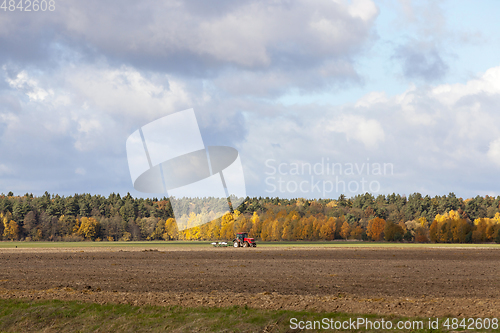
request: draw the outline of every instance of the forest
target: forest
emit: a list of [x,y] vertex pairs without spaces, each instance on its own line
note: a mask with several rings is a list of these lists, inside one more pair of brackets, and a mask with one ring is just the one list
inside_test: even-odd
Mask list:
[[[101,195],[79,194],[67,197],[46,193],[38,197],[28,194],[17,196],[10,192],[0,195],[0,239],[6,241],[128,241],[151,240],[232,240],[236,232],[249,232],[250,236],[263,241],[323,241],[344,240],[435,243],[463,243],[500,242],[500,197],[487,196],[464,199],[457,197],[453,194],[431,197],[415,193],[407,196],[396,194],[374,196],[368,193],[348,198],[343,195],[336,199],[316,199],[246,198],[241,205],[206,224],[179,231],[172,210],[170,198],[134,198],[129,194],[122,197],[118,194],[110,194],[107,198]],[[217,205],[213,198],[194,199],[192,204],[185,207],[184,214],[192,222],[201,214],[210,214],[205,207]]]

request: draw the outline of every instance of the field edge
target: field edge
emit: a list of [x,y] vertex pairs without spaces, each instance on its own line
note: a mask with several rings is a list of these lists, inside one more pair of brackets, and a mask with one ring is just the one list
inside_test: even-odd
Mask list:
[[[273,310],[264,310],[254,309],[242,306],[234,306],[218,308],[169,306],[165,307],[148,305],[144,306],[137,306],[125,304],[100,304],[77,301],[9,299],[11,300],[0,299],[0,331],[10,332],[15,331],[32,332],[36,331],[53,332],[91,332],[95,331],[106,332],[118,331],[123,332],[185,332],[189,331],[208,332],[224,331],[239,332],[286,332],[303,331],[291,329],[291,325],[300,321],[304,323],[317,321],[322,322],[323,318],[336,322],[347,322],[363,318],[372,322],[390,321],[395,325],[400,321],[422,322],[427,324],[429,319],[365,314],[327,313],[320,313],[308,311]],[[426,329],[410,330],[416,332],[448,332],[442,329],[432,330]],[[363,329],[364,332],[376,332],[383,331],[374,329],[370,330]],[[325,331],[323,329],[313,329],[309,332]],[[492,332],[499,332],[499,330],[488,330]],[[392,330],[403,332],[408,330]],[[292,317],[297,320],[292,322]]]

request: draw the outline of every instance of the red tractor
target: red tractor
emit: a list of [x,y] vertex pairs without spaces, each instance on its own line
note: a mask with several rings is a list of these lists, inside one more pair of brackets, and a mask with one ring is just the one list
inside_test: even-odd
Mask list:
[[248,233],[244,232],[240,232],[242,233],[237,233],[236,237],[233,241],[233,246],[236,247],[256,247],[257,245],[254,238],[248,238]]

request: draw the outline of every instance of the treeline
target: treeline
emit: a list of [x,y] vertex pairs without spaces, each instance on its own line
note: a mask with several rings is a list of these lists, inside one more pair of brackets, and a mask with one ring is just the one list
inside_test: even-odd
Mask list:
[[[368,193],[349,198],[342,195],[336,199],[320,199],[316,200],[268,198],[248,198],[236,209],[206,224],[185,230],[178,231],[169,198],[134,198],[129,194],[123,197],[118,194],[112,194],[106,198],[100,195],[80,194],[64,197],[47,193],[39,197],[28,194],[16,196],[12,193],[0,195],[0,235],[3,240],[48,241],[79,241],[84,240],[105,241],[154,240],[230,240],[236,232],[249,232],[252,237],[263,241],[356,239],[367,241],[386,241],[467,243],[500,241],[500,197],[480,196],[468,199],[457,198],[452,192],[447,196],[425,197],[417,193],[407,197],[395,194],[374,196]],[[184,212],[191,220],[195,220],[197,215],[210,213],[206,209],[217,205],[216,199],[204,198],[192,205],[187,205]]]

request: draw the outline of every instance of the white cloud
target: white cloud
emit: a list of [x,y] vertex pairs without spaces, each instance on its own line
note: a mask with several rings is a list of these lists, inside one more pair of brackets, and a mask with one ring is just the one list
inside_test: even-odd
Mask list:
[[488,158],[494,163],[499,166],[500,166],[500,138],[497,139],[490,142],[489,147],[487,154]]
[[367,119],[361,116],[355,115],[344,115],[330,122],[327,128],[332,131],[346,134],[347,140],[354,139],[364,144],[366,148],[376,148],[379,144],[385,140],[385,133],[380,123],[374,119]]
[[358,17],[365,21],[369,21],[376,17],[378,13],[378,9],[372,1],[368,0],[353,0],[350,5],[348,11],[353,17]]
[[342,86],[347,81],[359,81],[358,75],[350,62],[339,60],[332,60],[324,63],[316,68],[311,68],[303,71],[299,70],[278,69],[271,71],[240,70],[236,71],[226,71],[212,81],[215,87],[233,96],[243,96],[274,97],[285,93],[293,89],[298,89],[301,91],[310,91],[321,90],[328,86],[334,89]]
[[486,94],[500,94],[500,66],[488,69],[483,75],[477,78],[469,80],[466,84],[446,84],[440,85],[431,90],[433,94],[440,102],[449,106],[452,106],[465,96],[470,96],[483,93]]
[[37,81],[29,77],[26,71],[20,71],[14,79],[7,77],[6,80],[11,87],[19,90],[24,92],[28,96],[31,101],[42,101],[46,99],[49,95],[53,95],[55,93],[51,90],[47,91],[39,86]]
[[[140,2],[123,0],[119,11],[110,3],[94,0],[84,1],[68,0],[58,5],[58,16],[39,15],[35,18],[20,16],[9,18],[9,30],[19,33],[0,33],[1,42],[5,45],[15,44],[19,46],[8,51],[8,58],[46,66],[43,62],[50,58],[66,62],[70,59],[83,62],[89,59],[109,59],[118,64],[127,64],[131,67],[195,78],[213,79],[230,71],[232,76],[250,75],[244,71],[251,71],[262,80],[253,79],[244,87],[250,91],[252,85],[270,86],[270,91],[257,90],[259,96],[281,93],[296,85],[305,90],[316,90],[320,87],[330,87],[334,83],[359,82],[355,67],[355,57],[371,46],[374,22],[378,14],[378,8],[372,0],[339,1],[323,0],[302,0],[290,2],[265,2],[254,0],[235,2],[220,2],[208,5],[202,1],[157,2],[150,0]],[[23,48],[32,50],[33,56],[28,56],[22,52]],[[43,98],[43,95],[31,93],[33,98]],[[79,70],[81,63],[74,69]],[[262,82],[269,79],[272,83]]]
[[177,111],[181,108],[189,105],[196,96],[190,96],[183,81],[164,75],[156,75],[152,78],[148,78],[136,69],[125,66],[116,69],[105,66],[81,66],[77,69],[69,68],[65,69],[73,74],[64,76],[71,90],[77,97],[83,101],[83,109],[92,107],[109,114],[118,115],[157,117],[169,113]]
[[[342,54],[363,42],[371,23],[378,13],[373,1],[367,0],[333,2],[329,0],[317,0],[286,3],[272,3],[252,1],[244,2],[221,9],[216,17],[194,10],[186,3],[162,3],[150,2],[151,6],[144,5],[139,8],[130,2],[125,12],[137,10],[144,14],[141,20],[135,21],[134,31],[130,28],[125,16],[121,12],[105,10],[108,5],[99,2],[100,12],[87,3],[71,2],[71,7],[62,5],[60,10],[64,12],[65,23],[72,34],[85,36],[87,40],[110,52],[128,52],[133,54],[140,52],[144,55],[156,54],[166,57],[180,51],[246,67],[266,67],[273,62],[274,52],[278,51],[287,58],[291,56],[290,52],[302,52],[312,56],[321,50],[327,55]],[[96,16],[106,16],[105,20],[89,19]],[[106,22],[106,30],[98,22]],[[357,17],[365,26],[361,27]],[[116,30],[123,30],[117,35]],[[312,25],[313,30],[306,29]],[[139,25],[145,29],[137,29]]]
[[369,93],[361,98],[355,103],[355,107],[369,107],[377,103],[385,103],[389,100],[388,99],[385,92],[381,91],[383,92],[373,92]]

